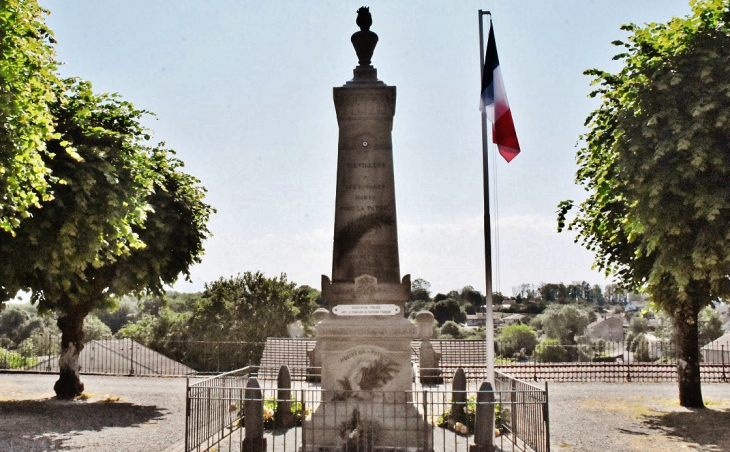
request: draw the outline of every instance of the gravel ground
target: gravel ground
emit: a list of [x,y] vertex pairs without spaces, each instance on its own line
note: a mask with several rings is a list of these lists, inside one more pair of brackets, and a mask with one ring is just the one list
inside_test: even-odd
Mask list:
[[82,376],[88,400],[60,401],[54,399],[53,384],[59,378],[55,375],[23,374],[7,374],[0,374],[0,448],[1,452],[76,450],[125,452],[154,451],[163,451],[184,439],[185,378],[167,378]]
[[[184,433],[185,379],[165,378],[82,376],[89,400],[65,402],[54,400],[52,387],[57,377],[53,375],[13,374],[0,374],[0,452],[79,450],[119,452],[164,451],[182,442]],[[677,406],[677,383],[642,384],[638,383],[549,383],[551,443],[553,451],[666,451],[685,450],[708,451],[730,451],[730,384],[703,384],[703,394],[708,404],[708,410],[688,410]]]
[[679,407],[677,383],[549,383],[549,396],[551,440],[553,451],[670,451],[685,450],[708,451],[730,451],[730,384],[702,384],[702,390],[708,410],[691,410]]

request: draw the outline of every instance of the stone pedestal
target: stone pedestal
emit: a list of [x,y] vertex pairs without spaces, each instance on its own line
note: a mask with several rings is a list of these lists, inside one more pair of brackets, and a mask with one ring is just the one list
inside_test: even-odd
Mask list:
[[411,354],[410,343],[416,333],[416,325],[401,316],[375,316],[341,317],[331,316],[317,325],[317,351],[322,363],[322,374],[323,402],[303,426],[303,451],[340,451],[345,449],[351,435],[367,436],[367,431],[375,431],[372,441],[376,449],[406,448],[415,451],[432,451],[432,428],[424,419],[423,413],[419,413],[410,393],[413,375],[410,360]]

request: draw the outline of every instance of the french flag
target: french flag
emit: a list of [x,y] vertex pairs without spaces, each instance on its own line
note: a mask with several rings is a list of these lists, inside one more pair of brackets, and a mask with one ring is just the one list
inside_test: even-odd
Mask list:
[[519,153],[520,149],[501,73],[492,23],[490,19],[490,27],[481,87],[481,109],[486,108],[487,117],[492,124],[492,130],[493,142],[497,145],[499,153],[509,162]]

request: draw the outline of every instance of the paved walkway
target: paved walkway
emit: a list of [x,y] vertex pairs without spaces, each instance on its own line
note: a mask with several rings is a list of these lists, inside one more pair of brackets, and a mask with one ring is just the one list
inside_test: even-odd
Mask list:
[[[166,378],[82,376],[89,400],[66,402],[54,400],[52,386],[58,376],[50,375],[0,373],[0,452],[76,450],[109,452],[182,451],[184,436],[185,378]],[[636,383],[549,383],[552,451],[671,451],[680,450],[717,451],[730,450],[730,384],[703,384],[703,391],[709,410],[686,410],[677,405],[677,383],[640,384]]]
[[55,375],[0,373],[0,452],[24,452],[67,450],[116,452],[162,451],[184,439],[185,378],[112,377],[96,376],[81,376],[86,388],[87,400],[61,401],[54,399],[53,384],[59,378]]
[[678,451],[730,451],[730,384],[702,384],[703,396],[708,406],[708,410],[690,410],[679,407],[677,383],[549,383],[549,396],[552,451]]

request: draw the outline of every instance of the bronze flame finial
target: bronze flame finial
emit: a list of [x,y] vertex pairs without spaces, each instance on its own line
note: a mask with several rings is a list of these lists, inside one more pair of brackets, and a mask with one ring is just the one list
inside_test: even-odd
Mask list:
[[359,60],[358,62],[360,66],[370,66],[373,52],[378,40],[378,35],[369,30],[372,23],[372,17],[368,7],[363,6],[357,11],[358,15],[356,21],[361,30],[352,35],[351,40]]

